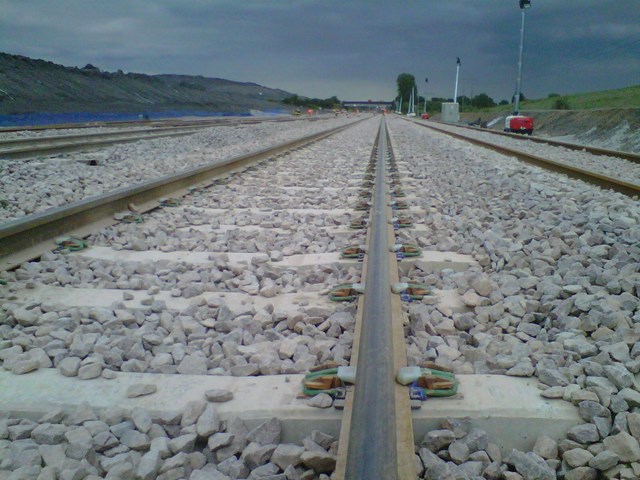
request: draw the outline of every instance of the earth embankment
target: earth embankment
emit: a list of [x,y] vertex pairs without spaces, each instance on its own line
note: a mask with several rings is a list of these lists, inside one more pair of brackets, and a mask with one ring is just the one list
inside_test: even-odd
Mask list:
[[[524,110],[520,113],[535,118],[535,135],[554,138],[571,142],[611,149],[633,152],[640,152],[640,108],[628,108],[624,109],[565,110]],[[492,129],[502,130],[504,123],[503,121],[505,114],[493,113],[470,112],[460,114],[460,121],[466,123],[476,122],[479,118],[490,125],[494,120],[499,120],[491,125]]]
[[50,62],[0,52],[0,115],[8,115],[30,113],[103,112],[138,112],[181,110],[239,113],[247,112],[251,109],[267,111],[283,108],[282,100],[292,94],[281,90],[269,88],[253,83],[245,83],[216,78],[182,75],[148,75],[133,73],[105,72],[88,64],[85,68],[67,67]]

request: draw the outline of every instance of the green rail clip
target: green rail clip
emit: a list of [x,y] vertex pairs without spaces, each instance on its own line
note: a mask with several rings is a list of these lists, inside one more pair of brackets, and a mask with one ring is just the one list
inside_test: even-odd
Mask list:
[[359,294],[361,294],[364,290],[364,285],[357,283],[353,283],[349,284],[342,284],[335,287],[330,290],[328,294],[330,300],[337,302],[347,302],[356,300]]
[[61,253],[63,254],[75,251],[79,251],[84,249],[88,247],[88,243],[81,239],[74,237],[61,237],[55,240],[57,247],[54,251],[56,253]]

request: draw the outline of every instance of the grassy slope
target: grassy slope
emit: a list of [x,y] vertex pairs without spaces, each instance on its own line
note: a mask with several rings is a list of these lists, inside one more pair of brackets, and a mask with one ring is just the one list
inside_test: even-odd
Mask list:
[[[619,108],[640,108],[640,85],[620,89],[589,93],[578,94],[565,96],[572,110],[604,109]],[[553,106],[558,97],[535,100],[530,100],[520,103],[520,110],[548,110],[553,109]],[[483,110],[485,112],[506,112],[512,109],[512,105],[505,105]]]

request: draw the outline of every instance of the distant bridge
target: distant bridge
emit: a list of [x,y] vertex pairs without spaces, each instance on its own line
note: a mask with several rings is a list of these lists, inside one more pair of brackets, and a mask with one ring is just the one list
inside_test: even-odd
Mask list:
[[366,107],[370,108],[387,107],[392,107],[394,104],[394,102],[382,101],[375,101],[371,100],[363,101],[348,101],[344,100],[346,101],[342,101],[342,107]]

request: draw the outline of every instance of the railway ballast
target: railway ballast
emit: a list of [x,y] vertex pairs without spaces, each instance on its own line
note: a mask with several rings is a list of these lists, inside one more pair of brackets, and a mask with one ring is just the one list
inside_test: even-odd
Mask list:
[[[91,478],[294,478],[327,480],[336,467],[348,465],[349,435],[341,435],[341,420],[361,421],[349,411],[364,377],[355,374],[355,384],[341,385],[346,396],[325,393],[302,398],[302,382],[312,370],[354,366],[361,347],[367,286],[380,280],[367,278],[374,254],[371,227],[384,209],[389,272],[398,277],[384,288],[393,300],[392,321],[406,337],[393,343],[394,352],[403,351],[400,362],[418,369],[422,377],[405,387],[387,374],[373,380],[419,408],[389,420],[396,425],[396,440],[380,458],[406,458],[396,478],[566,478],[634,478],[639,458],[640,391],[635,377],[640,371],[640,208],[636,200],[448,137],[388,115],[385,135],[378,116],[304,148],[265,159],[142,215],[143,223],[116,223],[91,233],[86,250],[49,252],[2,275],[0,341],[0,406],[0,470],[26,478],[51,475]],[[358,286],[351,302],[332,302],[328,294],[338,285]],[[426,382],[454,395],[438,399]],[[415,445],[399,442],[409,424]],[[355,462],[346,471],[351,479],[363,472]],[[351,259],[340,255],[347,247],[360,253]],[[378,134],[389,145],[371,149]],[[378,400],[376,384],[366,401]]]

